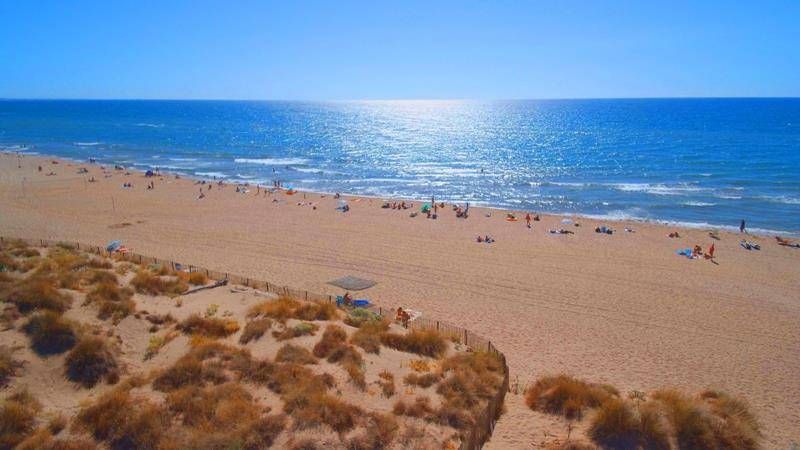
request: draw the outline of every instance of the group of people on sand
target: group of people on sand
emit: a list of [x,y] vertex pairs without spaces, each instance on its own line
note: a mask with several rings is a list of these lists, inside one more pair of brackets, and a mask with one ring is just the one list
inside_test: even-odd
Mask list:
[[384,201],[381,207],[382,209],[403,210],[409,209],[414,207],[414,203],[407,203],[404,201],[396,202],[392,202]]

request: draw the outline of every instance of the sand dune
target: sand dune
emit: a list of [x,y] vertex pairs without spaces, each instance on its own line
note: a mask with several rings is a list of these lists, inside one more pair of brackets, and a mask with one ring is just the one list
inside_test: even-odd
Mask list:
[[[77,175],[78,164],[26,157],[18,170],[16,156],[2,155],[0,159],[0,234],[21,237],[75,240],[99,245],[118,238],[138,252],[247,275],[308,290],[334,294],[342,293],[325,281],[349,274],[375,279],[379,283],[362,294],[385,306],[407,305],[429,316],[441,317],[485,335],[507,355],[512,374],[523,385],[541,375],[563,371],[597,382],[611,382],[624,390],[677,386],[692,391],[714,386],[747,399],[764,424],[765,448],[787,448],[792,441],[800,441],[800,413],[796,407],[800,392],[800,250],[776,246],[772,237],[749,237],[761,243],[762,251],[747,251],[738,246],[739,236],[726,232],[715,242],[702,230],[680,230],[681,239],[666,238],[670,228],[660,225],[632,223],[635,233],[623,233],[624,223],[609,224],[619,231],[612,236],[593,233],[597,220],[580,219],[574,235],[548,235],[546,229],[562,227],[559,217],[545,217],[529,231],[523,222],[505,222],[503,212],[475,208],[468,220],[457,219],[448,207],[437,220],[409,217],[409,211],[380,209],[380,199],[350,198],[351,212],[335,212],[336,200],[316,194],[262,196],[235,193],[233,186],[205,191],[207,197],[199,201],[193,180],[155,179],[155,189],[147,192],[142,174],[103,176],[98,166],[88,166],[90,174]],[[507,414],[500,420],[490,448],[529,448],[541,439],[542,418],[525,408],[520,396],[510,395]],[[716,245],[717,264],[676,256],[675,249],[708,244]],[[477,234],[494,236],[494,244],[475,243]],[[132,189],[121,188],[124,181],[135,183]],[[298,205],[311,200],[318,208]],[[99,182],[87,183],[91,175]]]

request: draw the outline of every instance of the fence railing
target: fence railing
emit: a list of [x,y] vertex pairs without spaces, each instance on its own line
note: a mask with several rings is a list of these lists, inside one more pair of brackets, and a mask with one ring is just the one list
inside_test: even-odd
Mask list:
[[[501,388],[495,396],[489,400],[485,409],[478,419],[478,423],[465,434],[460,450],[479,450],[492,434],[497,420],[502,412],[505,395],[509,389],[509,372],[505,355],[496,348],[489,339],[460,326],[445,321],[424,317],[419,317],[407,323],[409,328],[424,330],[435,330],[451,339],[473,350],[489,352],[497,356],[503,364],[503,380]],[[272,293],[310,301],[335,303],[336,299],[331,295],[315,293],[227,272],[218,271],[198,266],[185,264],[131,252],[115,253],[126,261],[142,264],[150,264],[166,266],[174,270],[180,269],[192,272],[204,272],[208,278],[215,280],[226,280],[230,283],[245,286]],[[65,246],[100,255],[111,256],[103,247],[75,242],[38,239],[16,238],[0,236],[0,244],[9,241],[22,241],[29,245],[44,247]],[[368,309],[381,316],[393,321],[395,309],[371,304]]]

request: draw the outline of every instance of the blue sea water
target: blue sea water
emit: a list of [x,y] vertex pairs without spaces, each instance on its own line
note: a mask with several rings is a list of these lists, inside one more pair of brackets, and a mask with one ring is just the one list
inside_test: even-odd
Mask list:
[[643,99],[633,100],[460,101],[290,102],[185,101],[0,101],[0,149],[85,160],[89,158],[145,169],[152,167],[198,177],[222,177],[232,181],[269,184],[276,178],[299,189],[372,195],[441,199],[540,212],[665,221],[688,225],[734,227],[745,218],[750,228],[800,233],[800,99]]

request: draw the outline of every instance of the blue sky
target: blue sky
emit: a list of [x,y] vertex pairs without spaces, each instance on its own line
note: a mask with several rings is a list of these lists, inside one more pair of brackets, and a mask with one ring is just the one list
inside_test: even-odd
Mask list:
[[390,2],[238,1],[26,1],[0,0],[0,98],[188,98],[333,100],[337,99],[464,98],[490,99],[709,96],[800,96],[800,1],[723,2],[719,1],[414,1]]

